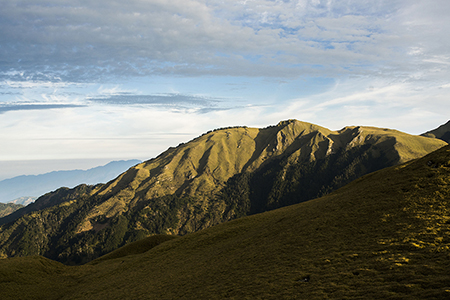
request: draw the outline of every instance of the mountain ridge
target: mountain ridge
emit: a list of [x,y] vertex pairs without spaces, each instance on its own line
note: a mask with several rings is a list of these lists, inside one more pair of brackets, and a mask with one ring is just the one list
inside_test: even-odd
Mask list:
[[[161,240],[159,235],[119,249],[109,255],[82,266],[69,267],[38,256],[0,260],[0,292],[5,299],[33,297],[45,299],[136,299],[140,298],[163,299],[221,299],[225,298],[250,299],[448,299],[449,293],[450,215],[450,146],[447,145],[421,158],[365,175],[345,186],[321,198],[234,220],[174,239]],[[28,272],[19,272],[26,268]]]
[[426,137],[437,138],[445,141],[448,143],[450,143],[450,119],[448,122],[442,125],[435,129],[429,131],[421,135]]
[[[84,263],[128,243],[155,234],[169,234],[182,235],[200,230],[233,219],[313,199],[329,193],[361,176],[374,171],[422,156],[447,144],[441,140],[409,135],[395,130],[358,126],[346,127],[338,131],[332,131],[320,126],[295,120],[289,120],[264,128],[232,127],[211,131],[189,142],[167,150],[155,158],[134,166],[107,184],[88,187],[80,195],[78,190],[65,191],[68,201],[57,201],[58,197],[51,193],[45,196],[55,199],[57,204],[35,212],[4,224],[0,231],[0,255],[7,257],[21,255],[42,255],[70,264]],[[36,203],[44,202],[39,198]]]

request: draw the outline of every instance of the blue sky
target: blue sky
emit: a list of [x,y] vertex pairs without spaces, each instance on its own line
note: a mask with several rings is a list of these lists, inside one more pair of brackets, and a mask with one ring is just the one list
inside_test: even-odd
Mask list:
[[[294,1],[282,0],[213,1],[207,0],[93,0],[3,0],[0,16],[0,148],[0,179],[13,175],[39,173],[51,170],[72,168],[76,165],[86,168],[115,159],[150,159],[171,146],[175,146],[214,128],[238,125],[265,127],[286,119],[294,118],[337,130],[349,125],[366,125],[392,128],[418,135],[449,120],[450,64],[450,20],[450,0],[423,1],[303,0]],[[16,161],[21,161],[20,168],[13,167]]]

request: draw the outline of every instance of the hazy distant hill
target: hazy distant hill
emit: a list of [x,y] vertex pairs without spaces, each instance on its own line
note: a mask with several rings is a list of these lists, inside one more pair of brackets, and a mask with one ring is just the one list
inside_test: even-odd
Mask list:
[[37,197],[61,187],[74,187],[80,184],[89,184],[106,183],[131,167],[141,162],[137,160],[114,161],[105,165],[86,170],[56,171],[39,175],[24,175],[0,181],[0,202],[7,202],[22,197]]
[[449,299],[450,290],[450,146],[446,146],[421,159],[367,175],[325,197],[228,222],[175,239],[163,236],[154,236],[129,245],[86,265],[70,267],[38,256],[0,260],[0,294],[3,299],[169,299]]
[[424,136],[428,137],[437,138],[445,141],[448,143],[450,143],[450,121],[446,122],[448,123],[442,125],[435,129],[427,132],[421,135]]
[[11,203],[4,204],[6,203],[0,203],[0,218],[6,216],[23,207],[23,205]]
[[153,234],[184,234],[200,230],[225,221],[309,200],[326,194],[365,174],[422,156],[448,144],[441,140],[409,135],[395,130],[366,127],[347,127],[336,132],[319,126],[294,120],[290,120],[263,129],[242,127],[228,128],[212,131],[176,148],[171,148],[155,158],[133,167],[109,183],[92,187],[82,185],[72,190],[64,189],[45,195],[26,207],[28,214],[0,227],[0,255],[6,256],[31,255],[43,255],[69,264],[86,262],[125,244]]
[[25,206],[33,202],[38,198],[36,197],[20,197],[18,198],[10,201],[7,203],[19,204]]

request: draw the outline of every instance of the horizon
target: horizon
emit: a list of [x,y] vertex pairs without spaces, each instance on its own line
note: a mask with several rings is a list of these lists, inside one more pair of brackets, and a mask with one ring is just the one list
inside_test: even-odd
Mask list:
[[80,170],[84,171],[98,167],[102,167],[113,162],[135,160],[144,161],[141,159],[116,159],[112,160],[106,159],[74,159],[66,160],[63,159],[59,160],[34,160],[12,161],[0,161],[0,181],[14,178],[20,176],[32,176],[41,175],[56,171],[71,171]]
[[233,126],[266,127],[287,119],[296,119],[336,130],[352,125],[389,128],[416,135],[432,130],[449,121],[450,65],[448,32],[450,28],[450,1],[440,0],[431,2],[399,0],[374,4],[357,1],[310,0],[294,1],[242,1],[178,0],[169,2],[133,0],[128,2],[99,0],[95,2],[38,0],[28,4],[5,0],[0,15],[0,52],[3,59],[0,63],[0,138],[2,142],[0,153],[0,181],[6,172],[14,174],[24,169],[42,174],[46,170],[62,170],[78,164],[88,169],[114,160],[131,159],[148,160],[169,148],[188,141],[212,129]]
[[[150,157],[144,158],[116,158],[110,159],[106,158],[68,159],[55,159],[33,160],[24,160],[0,161],[0,181],[24,175],[40,175],[51,172],[56,171],[86,170],[97,167],[104,166],[109,163],[114,161],[129,160],[139,160],[143,162],[154,158],[165,151],[170,147],[175,147],[176,145],[169,145],[168,147],[155,154]],[[191,141],[205,133],[206,131],[192,138],[188,141],[178,143],[178,145],[184,143]],[[424,133],[435,129],[441,125],[423,132]],[[336,131],[343,129],[345,127],[338,129],[330,129]],[[264,127],[272,126],[277,124],[270,124]],[[389,128],[388,129],[396,130],[397,129]],[[348,125],[351,126],[359,126],[357,125]]]

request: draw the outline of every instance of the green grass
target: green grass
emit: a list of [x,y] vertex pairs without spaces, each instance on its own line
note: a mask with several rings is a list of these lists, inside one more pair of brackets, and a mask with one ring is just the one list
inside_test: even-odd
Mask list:
[[111,197],[98,212],[103,213],[110,210],[112,203],[122,202],[121,210],[128,203],[132,202],[140,191],[144,192],[142,196],[148,199],[172,194],[192,196],[209,196],[219,191],[227,180],[236,174],[247,171],[252,172],[271,160],[287,156],[292,156],[292,162],[302,158],[310,159],[323,158],[326,154],[331,142],[335,149],[341,148],[351,148],[365,143],[377,146],[378,150],[389,156],[393,163],[404,162],[427,154],[447,144],[440,140],[410,135],[394,130],[366,127],[349,127],[337,132],[312,124],[295,120],[281,121],[278,125],[260,129],[256,128],[238,127],[217,130],[210,132],[176,148],[171,148],[156,158],[143,163],[135,167],[100,190],[97,195]]
[[0,227],[0,257],[40,255],[69,264],[80,264],[85,263],[129,243],[150,235],[161,234],[185,235],[238,217],[266,211],[316,198],[332,191],[367,173],[414,158],[420,157],[444,145],[444,141],[405,134],[399,131],[369,127],[348,127],[336,132],[316,125],[294,120],[289,120],[263,129],[242,127],[225,128],[208,133],[176,148],[171,148],[156,158],[135,166],[107,184],[60,189],[42,197],[33,204],[2,219],[6,223]]
[[177,236],[169,235],[155,235],[131,243],[126,245],[99,258],[89,263],[94,265],[107,260],[119,258],[122,258],[126,256],[140,254],[144,253],[164,242],[177,238]]
[[[146,251],[138,250],[133,255],[120,255],[81,266],[69,267],[37,257],[0,260],[0,298],[5,299],[27,299],[43,297],[47,299],[304,299],[449,299],[450,292],[450,145],[421,159],[367,175],[327,196],[299,204],[232,221],[175,239],[166,241]],[[133,253],[132,248],[117,251]]]
[[150,235],[161,234],[183,235],[243,216],[262,212],[320,197],[370,172],[414,158],[420,157],[446,144],[441,140],[409,135],[398,131],[369,127],[347,127],[339,131],[332,131],[316,125],[294,120],[289,120],[263,129],[242,127],[224,128],[207,133],[185,144],[169,149],[156,158],[135,166],[109,183],[95,186],[80,186],[73,189],[61,189],[43,196],[35,203],[2,219],[6,223],[0,227],[0,257],[40,255],[69,264],[82,264],[97,258],[124,245]]

